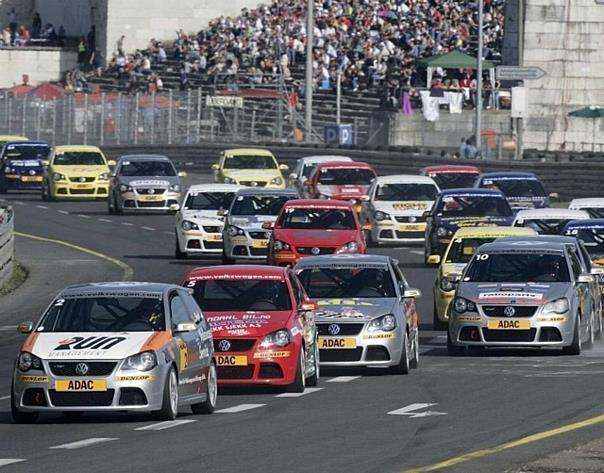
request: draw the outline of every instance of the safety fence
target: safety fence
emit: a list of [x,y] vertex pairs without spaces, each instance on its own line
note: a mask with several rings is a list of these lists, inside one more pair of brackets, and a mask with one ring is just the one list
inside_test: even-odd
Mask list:
[[13,273],[14,261],[14,213],[12,207],[8,206],[0,207],[0,289],[9,280]]

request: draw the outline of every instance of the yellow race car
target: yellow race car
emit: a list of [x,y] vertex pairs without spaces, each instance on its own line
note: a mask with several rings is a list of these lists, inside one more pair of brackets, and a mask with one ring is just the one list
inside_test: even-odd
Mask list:
[[0,135],[0,148],[2,148],[6,143],[10,142],[14,142],[29,141],[28,137],[17,135]]
[[227,149],[222,152],[218,163],[213,165],[212,168],[215,183],[235,184],[244,186],[255,187],[286,188],[285,181],[282,171],[288,170],[288,166],[284,164],[279,164],[271,151],[263,149]]
[[107,199],[110,173],[110,166],[116,165],[114,161],[108,161],[100,149],[93,146],[58,146],[53,149],[48,162],[44,162],[46,166],[42,188],[42,200],[46,201],[60,199]]
[[499,238],[522,236],[534,236],[538,234],[530,228],[518,227],[468,227],[457,230],[444,253],[442,263],[439,255],[430,255],[429,264],[440,264],[434,284],[433,290],[434,298],[434,306],[433,325],[435,330],[446,330],[449,316],[448,309],[455,292],[455,282],[451,275],[460,275],[480,245],[491,242]]

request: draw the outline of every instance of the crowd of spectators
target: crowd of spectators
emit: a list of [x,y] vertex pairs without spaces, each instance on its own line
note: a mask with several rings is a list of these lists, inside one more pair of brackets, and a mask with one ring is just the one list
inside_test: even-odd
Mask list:
[[42,19],[39,13],[35,12],[29,28],[24,23],[20,23],[17,13],[14,7],[9,10],[7,17],[7,25],[0,31],[0,47],[24,47],[28,45],[46,46],[64,46],[66,41],[66,32],[64,27],[60,26],[58,32],[51,23],[43,24]]

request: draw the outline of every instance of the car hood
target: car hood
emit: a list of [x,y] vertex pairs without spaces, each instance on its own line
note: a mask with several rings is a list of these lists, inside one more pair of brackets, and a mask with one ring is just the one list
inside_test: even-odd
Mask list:
[[96,177],[101,174],[109,172],[109,167],[106,165],[82,166],[78,165],[53,165],[49,167],[49,172],[55,172],[60,173],[66,176],[73,176]]
[[511,225],[513,218],[512,216],[508,217],[498,217],[486,216],[484,217],[470,217],[452,218],[440,217],[438,220],[439,225],[454,230],[465,227],[501,226],[507,226]]
[[514,211],[534,209],[544,208],[549,206],[548,197],[544,196],[539,196],[535,197],[507,197],[508,202],[510,206]]
[[128,185],[132,187],[149,187],[166,188],[170,186],[170,185],[179,184],[179,179],[177,176],[165,177],[154,177],[120,176],[119,179],[119,183],[122,184]]
[[271,223],[276,222],[277,216],[263,215],[256,215],[254,216],[233,216],[228,218],[228,224],[237,226],[244,229],[261,228],[263,223],[269,222]]
[[357,199],[366,194],[369,187],[368,185],[327,185],[317,184],[317,190],[320,194],[340,200]]
[[435,201],[402,201],[398,202],[394,201],[374,201],[373,205],[376,210],[392,215],[409,216],[422,216],[424,212],[430,209]]
[[204,224],[211,225],[218,225],[223,226],[224,224],[223,218],[217,216],[218,212],[214,210],[210,211],[192,210],[185,210],[181,212],[182,220],[191,220],[196,222],[200,222]]
[[204,311],[207,320],[211,326],[214,338],[237,337],[262,337],[270,333],[286,327],[292,315],[292,311],[256,311],[236,312],[224,311],[218,312]]
[[322,246],[326,245],[335,246],[340,246],[352,241],[356,241],[358,236],[358,230],[310,230],[288,229],[274,229],[274,239],[282,241],[294,246]]
[[18,159],[6,159],[5,162],[6,167],[14,168],[20,172],[27,172],[30,170],[39,171],[43,168],[40,160],[36,159],[28,159],[24,160]]
[[276,177],[283,177],[281,171],[278,169],[258,170],[254,169],[246,170],[237,170],[223,169],[222,173],[224,177],[228,177],[234,179],[238,182],[242,180],[247,181],[269,181]]
[[316,313],[316,322],[366,322],[375,318],[392,312],[397,298],[349,298],[347,299],[314,299],[319,305],[319,309]]
[[58,360],[73,360],[77,359],[96,360],[111,360],[122,359],[139,352],[149,338],[158,332],[118,332],[96,333],[53,333],[35,332],[36,339],[32,350],[33,354],[43,359]]
[[570,283],[477,283],[463,282],[458,286],[457,295],[468,299],[480,304],[503,304],[526,305],[540,305],[558,298],[565,296],[570,286]]

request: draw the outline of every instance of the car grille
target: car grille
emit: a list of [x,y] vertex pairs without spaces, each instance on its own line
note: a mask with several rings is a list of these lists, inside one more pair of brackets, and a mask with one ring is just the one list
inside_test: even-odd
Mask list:
[[416,239],[417,238],[424,238],[425,236],[425,232],[421,231],[417,232],[417,231],[410,232],[406,232],[396,231],[396,235],[398,239],[412,238]]
[[336,248],[332,247],[298,247],[296,249],[299,254],[305,255],[316,255],[314,254],[316,253],[312,253],[312,249],[314,248],[318,248],[319,251],[320,252],[315,254],[320,255],[332,254],[335,252]]
[[110,389],[102,392],[58,392],[52,389],[49,392],[51,402],[54,406],[61,407],[95,407],[110,406],[112,403],[114,395],[114,390]]
[[267,184],[267,182],[265,181],[240,181],[240,185],[254,187],[265,187]]
[[159,208],[166,207],[166,205],[165,201],[157,201],[143,202],[139,201],[138,203],[138,207],[141,208]]
[[485,341],[490,342],[508,342],[515,343],[530,342],[534,341],[536,333],[536,329],[532,328],[529,330],[492,330],[485,328],[482,329]]
[[218,226],[203,226],[204,231],[208,233],[221,233],[222,229],[222,227]]
[[136,188],[137,193],[141,195],[160,195],[165,193],[167,189],[161,188]]
[[253,375],[254,369],[254,365],[248,365],[246,366],[221,366],[217,367],[217,373],[219,379],[251,379]]
[[268,251],[267,248],[250,248],[250,255],[253,256],[266,256],[268,255]]
[[205,249],[212,250],[218,250],[223,248],[223,246],[222,242],[210,241],[204,241],[204,245]]
[[70,192],[71,195],[88,195],[95,194],[95,189],[71,189]]
[[405,216],[395,216],[395,218],[398,223],[422,223],[426,222],[426,218],[422,216],[416,216],[412,218],[415,219],[411,222],[409,219],[413,217]]
[[253,231],[249,232],[249,234],[252,239],[256,239],[265,240],[269,239],[271,235],[271,233],[266,231]]
[[[482,309],[486,316],[493,317],[507,317],[504,312],[508,305],[483,305]],[[515,313],[512,317],[532,317],[535,313],[538,307],[539,306],[513,306]]]
[[283,372],[279,364],[275,363],[262,363],[260,367],[259,377],[263,379],[278,379],[284,377]]
[[219,342],[225,340],[230,343],[230,347],[228,352],[239,352],[248,351],[254,346],[256,339],[214,339],[214,348],[216,353],[219,354],[224,352],[219,348]]
[[324,349],[320,350],[320,362],[351,362],[360,361],[362,355],[363,347],[358,347],[355,349]]
[[90,183],[95,181],[95,178],[93,177],[71,177],[68,179],[72,182],[81,183]]
[[85,376],[106,376],[112,373],[117,363],[115,362],[81,362],[78,361],[74,362],[49,362],[49,366],[52,373],[56,376],[79,376],[75,370],[76,366],[80,363],[85,363],[88,367],[88,371]]
[[328,329],[330,325],[339,325],[340,330],[336,336],[341,336],[356,335],[360,333],[364,325],[364,324],[351,323],[341,324],[321,323],[317,325],[318,335],[330,336],[333,335],[329,333]]

